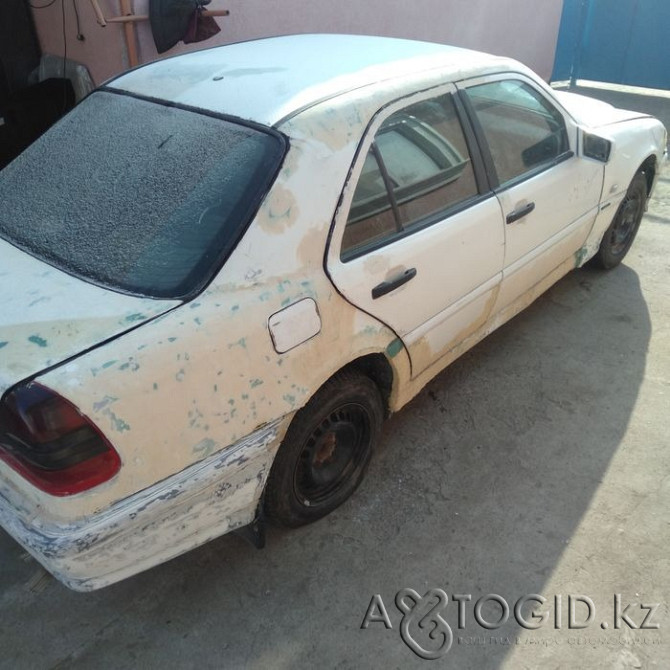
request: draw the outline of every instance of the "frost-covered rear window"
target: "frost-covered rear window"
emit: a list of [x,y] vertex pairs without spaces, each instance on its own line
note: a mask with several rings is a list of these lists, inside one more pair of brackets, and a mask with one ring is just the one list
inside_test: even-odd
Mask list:
[[23,250],[67,272],[116,290],[161,298],[187,297],[198,291],[211,277],[240,238],[273,179],[284,154],[284,141],[274,133],[208,115],[111,92],[95,92],[0,173],[0,236]]

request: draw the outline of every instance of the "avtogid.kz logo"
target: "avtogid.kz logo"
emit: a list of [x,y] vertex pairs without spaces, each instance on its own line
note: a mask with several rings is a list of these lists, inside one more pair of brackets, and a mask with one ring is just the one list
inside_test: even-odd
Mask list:
[[[615,594],[607,616],[598,623],[596,619],[596,605],[589,596],[570,594],[564,599],[562,595],[555,595],[551,600],[539,594],[524,595],[510,605],[505,598],[496,594],[487,594],[474,601],[471,594],[453,594],[450,599],[454,605],[451,609],[456,621],[450,625],[446,618],[450,597],[442,589],[432,588],[422,596],[410,587],[397,592],[394,600],[396,608],[402,616],[399,627],[401,639],[418,656],[427,660],[439,659],[449,652],[454,642],[453,625],[460,632],[473,625],[488,631],[499,629],[511,620],[525,630],[537,630],[546,625],[554,629],[583,630],[594,624],[604,631],[611,627],[614,631],[624,628],[635,630],[658,630],[661,626],[654,619],[660,604],[624,603],[620,594]],[[371,599],[360,628],[367,629],[376,624],[393,630],[393,624],[381,595],[376,593]],[[460,636],[457,641],[468,644],[469,638]],[[568,638],[567,642],[578,643],[577,639]]]

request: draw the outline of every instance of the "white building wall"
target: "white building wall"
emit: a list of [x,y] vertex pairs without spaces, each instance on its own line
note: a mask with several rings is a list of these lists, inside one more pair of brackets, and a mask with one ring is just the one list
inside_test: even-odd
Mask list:
[[[517,58],[547,79],[551,74],[562,8],[562,0],[318,0],[213,0],[209,8],[230,9],[231,16],[217,19],[222,30],[215,38],[193,45],[179,45],[162,56],[215,45],[280,34],[317,32],[374,34],[447,43]],[[65,9],[65,30],[68,58],[85,63],[97,85],[128,67],[128,58],[122,26],[118,25],[98,26],[89,0],[58,0],[48,8],[32,10],[43,52],[62,56],[64,51],[62,1]],[[155,49],[148,22],[137,23],[136,38],[140,62],[148,62],[159,57]],[[106,16],[119,15],[119,0],[98,0]],[[149,0],[129,0],[135,14],[148,14]],[[78,8],[80,28],[85,40],[77,40],[74,2]]]

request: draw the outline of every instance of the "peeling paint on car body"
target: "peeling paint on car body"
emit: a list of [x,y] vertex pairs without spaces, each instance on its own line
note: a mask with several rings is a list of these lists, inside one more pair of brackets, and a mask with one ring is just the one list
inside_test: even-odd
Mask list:
[[146,568],[174,557],[206,542],[222,533],[247,524],[254,519],[258,499],[268,473],[277,439],[285,428],[285,422],[277,421],[175,475],[129,497],[100,512],[80,519],[63,521],[51,519],[46,511],[38,515],[31,515],[11,502],[17,493],[0,481],[0,523],[26,550],[37,558],[52,574],[69,587],[79,591],[88,591],[108,585]]
[[[238,244],[211,283],[190,303],[129,297],[100,288],[59,272],[0,241],[0,251],[23,287],[5,311],[0,297],[0,393],[30,377],[68,399],[112,441],[123,466],[110,481],[75,496],[54,497],[36,489],[0,460],[0,523],[64,583],[82,590],[98,588],[143,570],[254,519],[269,469],[292,418],[327,380],[354,360],[370,355],[384,357],[392,376],[387,411],[395,412],[412,399],[435,374],[527,305],[565,273],[594,253],[615,207],[597,214],[587,240],[570,237],[575,245],[555,268],[539,267],[537,283],[519,287],[501,308],[499,277],[478,287],[477,300],[466,307],[457,301],[416,330],[413,345],[422,364],[413,370],[406,340],[382,319],[354,306],[323,267],[341,234],[352,192],[346,187],[361,146],[379,112],[411,95],[477,74],[507,71],[531,73],[517,62],[439,45],[352,36],[296,36],[223,47],[168,59],[132,71],[111,82],[108,87],[275,126],[288,140],[289,148],[275,181]],[[311,64],[305,54],[327,42],[338,45],[342,58]],[[364,259],[361,263],[365,277],[399,270],[398,264]],[[438,339],[427,332],[430,324],[456,315],[453,326]],[[489,246],[503,259],[504,232],[500,230]],[[625,174],[612,170],[611,180],[626,185]],[[487,211],[500,213],[496,200],[490,200]],[[28,340],[38,336],[45,346]]]

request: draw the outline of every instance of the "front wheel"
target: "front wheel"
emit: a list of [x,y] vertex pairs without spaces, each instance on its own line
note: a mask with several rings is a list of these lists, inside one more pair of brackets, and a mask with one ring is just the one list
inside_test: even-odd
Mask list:
[[355,370],[344,370],[326,382],[304,407],[295,416],[274,461],[268,480],[265,498],[265,508],[269,517],[285,526],[296,527],[319,519],[331,512],[351,496],[362,480],[381,429],[383,409],[379,390],[369,378]]
[[610,269],[618,265],[623,259],[632,245],[638,230],[644,213],[647,196],[647,183],[643,173],[637,173],[633,179],[621,204],[612,222],[603,237],[598,251],[593,259],[594,265],[604,269]]

